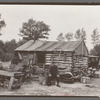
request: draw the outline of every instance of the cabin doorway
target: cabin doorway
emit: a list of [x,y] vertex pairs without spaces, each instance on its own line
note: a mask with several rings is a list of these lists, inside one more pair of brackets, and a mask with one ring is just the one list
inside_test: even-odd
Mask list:
[[37,63],[40,64],[44,64],[45,62],[45,54],[43,52],[39,52],[38,54],[37,52]]

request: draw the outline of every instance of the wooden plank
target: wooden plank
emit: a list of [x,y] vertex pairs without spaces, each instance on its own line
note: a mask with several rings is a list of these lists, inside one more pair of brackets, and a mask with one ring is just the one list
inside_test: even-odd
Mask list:
[[0,70],[0,75],[9,76],[9,77],[14,76],[14,72],[11,72]]
[[50,55],[49,56],[54,54],[46,54],[46,56]]
[[47,58],[51,58],[53,56],[44,56]]
[[11,90],[11,88],[13,84],[14,80],[14,76],[13,75],[10,79],[8,90]]
[[45,63],[46,65],[50,65],[52,63]]

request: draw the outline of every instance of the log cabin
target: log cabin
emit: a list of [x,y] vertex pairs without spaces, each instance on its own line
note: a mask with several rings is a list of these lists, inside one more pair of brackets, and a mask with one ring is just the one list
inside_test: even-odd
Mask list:
[[52,62],[52,61],[56,62],[61,68],[61,66],[64,67],[68,68],[70,70],[72,68],[87,68],[88,66],[88,50],[85,44],[84,40],[76,41],[67,41],[69,42],[63,41],[46,41],[38,40],[34,42],[35,41],[31,40],[29,41],[16,49],[15,50],[15,55],[20,58],[18,59],[23,59],[27,58],[28,59],[30,64],[36,64],[40,66],[46,65],[50,65]]

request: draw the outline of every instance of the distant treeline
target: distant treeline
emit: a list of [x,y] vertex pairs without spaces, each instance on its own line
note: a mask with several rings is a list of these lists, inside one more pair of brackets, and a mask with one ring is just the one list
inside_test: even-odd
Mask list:
[[2,42],[4,41],[0,40],[0,60],[3,61],[11,61],[13,58],[14,54],[14,50],[18,47],[25,43],[26,41],[25,40],[21,40],[18,42],[17,43],[15,39],[10,40],[12,41]]

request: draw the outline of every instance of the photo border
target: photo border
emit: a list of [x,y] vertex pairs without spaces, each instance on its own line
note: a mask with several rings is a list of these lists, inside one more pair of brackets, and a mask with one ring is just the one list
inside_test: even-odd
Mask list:
[[31,5],[36,4],[41,5],[45,4],[44,5],[46,4],[47,5],[100,5],[100,0],[0,0],[0,4],[33,4]]
[[[100,0],[0,0],[0,5],[10,5],[8,4],[14,5],[18,5],[16,4],[23,5],[100,5]],[[91,97],[92,96],[18,96],[20,95],[16,96],[2,95],[1,97],[0,95],[0,100],[40,100],[38,99],[44,100],[48,100],[46,99],[51,100],[99,100],[99,97],[95,96]]]

